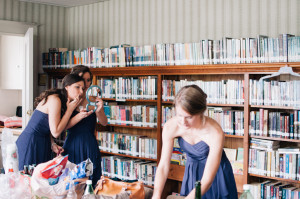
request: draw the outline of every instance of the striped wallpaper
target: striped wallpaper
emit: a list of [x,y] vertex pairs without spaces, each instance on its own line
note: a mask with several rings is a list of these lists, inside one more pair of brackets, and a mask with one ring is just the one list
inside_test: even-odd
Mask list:
[[188,42],[195,42],[201,39],[219,39],[225,36],[237,38],[244,37],[254,37],[260,34],[276,37],[281,33],[289,33],[300,35],[300,0],[113,0],[82,6],[67,8],[40,4],[21,2],[17,0],[0,0],[0,20],[6,20],[35,23],[39,24],[38,29],[38,51],[41,52],[47,51],[51,47],[67,47],[70,49],[75,49],[93,46],[102,47],[125,43],[133,45],[139,45],[161,43]]

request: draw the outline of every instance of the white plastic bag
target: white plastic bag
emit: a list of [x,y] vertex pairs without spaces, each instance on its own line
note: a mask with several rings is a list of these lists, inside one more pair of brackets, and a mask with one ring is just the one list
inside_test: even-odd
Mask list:
[[15,141],[15,139],[11,130],[12,129],[4,128],[2,134],[2,152],[3,166],[5,170],[5,174],[6,172],[7,174],[9,169],[13,169],[14,172],[18,172],[19,171],[18,158],[17,147]]
[[[42,170],[48,165],[50,161],[49,162],[38,164],[35,168],[33,174],[31,178],[31,184],[32,192],[34,196],[52,199],[63,198],[67,195],[68,191],[69,190],[66,190],[67,183],[70,181],[66,180],[60,180],[57,184],[53,185],[49,185],[49,184],[48,180],[42,177],[41,174],[41,170]],[[79,182],[75,189],[80,192],[82,190],[83,193],[84,190],[85,182],[87,178],[83,178],[83,179],[74,180],[74,182]],[[74,164],[68,161],[65,168],[72,169],[77,166]],[[81,195],[77,193],[79,198],[82,194]]]

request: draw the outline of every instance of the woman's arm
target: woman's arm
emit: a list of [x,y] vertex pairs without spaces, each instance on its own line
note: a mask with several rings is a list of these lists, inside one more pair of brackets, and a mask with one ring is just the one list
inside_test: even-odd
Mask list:
[[67,104],[67,109],[65,113],[61,119],[61,101],[58,96],[54,95],[50,95],[52,96],[49,96],[47,101],[45,105],[48,107],[48,117],[50,129],[52,136],[56,138],[62,133],[66,126],[67,125],[72,113],[81,101],[77,96],[71,103],[68,99]]
[[154,190],[153,194],[152,199],[157,199],[161,198],[161,195],[169,172],[171,156],[173,148],[174,140],[174,136],[173,138],[174,132],[171,124],[167,122],[164,126],[162,135],[163,147],[162,145],[161,157],[156,173],[155,177]]
[[60,146],[56,144],[52,136],[53,135],[50,135],[51,143],[51,147],[52,151],[56,153],[58,155],[59,155],[64,152],[64,149]]
[[97,103],[97,108],[95,112],[96,112],[96,115],[99,121],[102,126],[106,126],[108,122],[107,118],[104,112],[104,109],[103,100],[97,97],[96,99]]
[[80,112],[70,119],[66,127],[66,129],[68,129],[74,126],[84,118],[85,118],[92,114],[93,112],[93,110],[87,112],[86,109],[82,109],[81,111],[80,109]]

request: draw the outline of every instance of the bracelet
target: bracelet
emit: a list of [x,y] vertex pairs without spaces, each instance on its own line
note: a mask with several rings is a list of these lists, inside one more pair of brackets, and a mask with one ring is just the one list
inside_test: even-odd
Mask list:
[[56,144],[54,141],[51,145],[51,149],[52,149],[54,144]]

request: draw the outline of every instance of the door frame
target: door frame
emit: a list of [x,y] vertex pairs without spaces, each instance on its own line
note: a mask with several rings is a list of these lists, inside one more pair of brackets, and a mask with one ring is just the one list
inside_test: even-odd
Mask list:
[[[35,66],[37,63],[37,56],[33,56],[36,54],[34,48],[35,47],[34,42],[37,36],[37,32],[38,24],[32,23],[19,22],[3,20],[0,20],[0,35],[15,35],[24,37],[24,59],[23,63],[24,73],[24,81],[23,79],[24,84],[22,90],[22,128],[24,129],[28,122],[33,111],[33,97],[35,96],[35,92],[37,89],[37,85],[33,83],[36,82],[37,76],[37,67]],[[25,57],[26,52],[25,45],[26,47],[25,40],[26,40],[25,36],[27,32],[31,27],[32,29],[30,31],[31,39],[29,39],[29,46],[27,46],[27,50],[29,50],[33,53],[27,55],[31,57]]]

